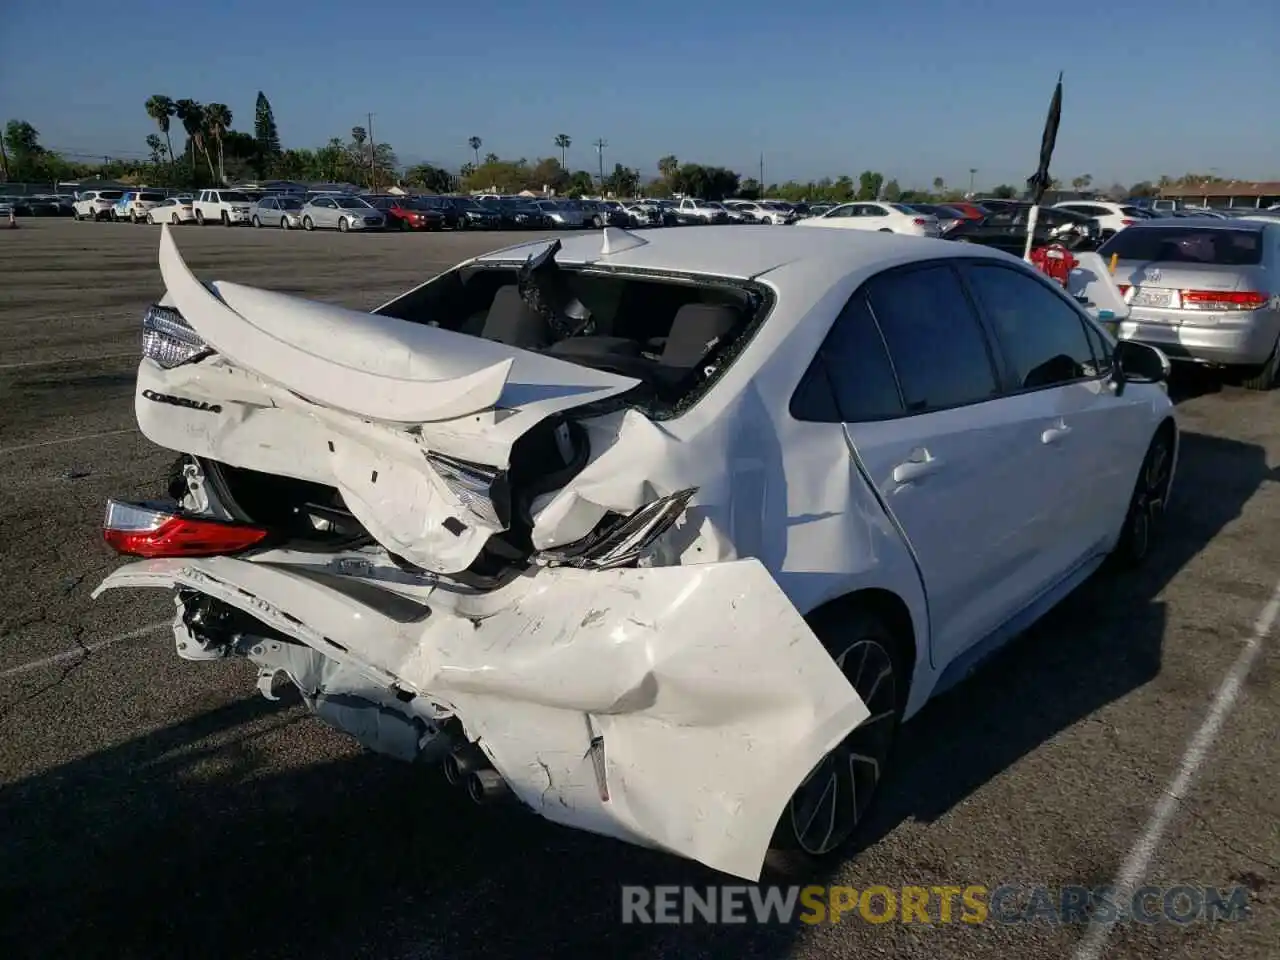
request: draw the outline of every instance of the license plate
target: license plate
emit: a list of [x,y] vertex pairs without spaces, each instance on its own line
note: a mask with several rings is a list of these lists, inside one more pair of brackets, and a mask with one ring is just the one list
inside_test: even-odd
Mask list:
[[1134,294],[1129,305],[1161,308],[1169,308],[1172,304],[1172,290],[1166,289],[1138,289]]

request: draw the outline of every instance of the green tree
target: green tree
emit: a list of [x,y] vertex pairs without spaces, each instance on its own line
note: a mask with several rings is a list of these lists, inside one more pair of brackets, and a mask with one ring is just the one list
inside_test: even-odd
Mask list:
[[405,171],[404,181],[408,184],[419,186],[433,193],[447,193],[453,189],[453,177],[445,170],[428,163],[423,163],[410,168]]
[[999,199],[1012,199],[1016,197],[1017,191],[1015,187],[1006,184],[1002,184],[995,187],[991,192],[992,197]]
[[259,175],[266,175],[271,165],[282,153],[278,130],[271,106],[263,91],[258,91],[255,106],[254,138],[257,142],[260,164]]
[[155,121],[164,136],[168,151],[170,162],[175,164],[176,160],[173,152],[171,140],[171,120],[175,113],[174,101],[166,95],[153,95],[145,102],[145,108],[149,117]]
[[146,136],[146,142],[150,155],[150,162],[157,165],[161,164],[165,158],[165,141],[158,135],[153,133]]
[[592,174],[584,170],[579,170],[571,174],[566,190],[568,196],[579,197],[593,192],[595,182]]
[[479,152],[483,142],[481,138],[473,135],[469,138],[468,143],[473,152],[474,158],[474,163],[477,168],[480,165]]
[[1159,196],[1160,190],[1149,181],[1144,180],[1132,185],[1126,193],[1126,196],[1150,198]]
[[935,192],[940,193],[944,192],[945,188],[945,180],[941,177],[935,177],[932,182],[933,188]]
[[567,168],[567,151],[571,145],[572,141],[570,136],[564,133],[556,134],[554,142],[556,147],[560,149],[561,153],[561,168]]
[[857,199],[864,200],[872,200],[878,197],[884,180],[883,175],[878,172],[868,170],[859,174]]
[[902,191],[897,179],[891,179],[884,185],[883,194],[883,198],[889,202],[900,202],[902,195]]
[[1085,191],[1091,184],[1093,179],[1091,174],[1083,174],[1072,179],[1071,184],[1074,190],[1078,192]]
[[193,180],[195,176],[197,150],[204,155],[209,165],[211,178],[216,181],[217,175],[207,148],[205,110],[204,106],[197,101],[190,99],[180,99],[175,102],[175,113],[188,137],[187,151],[190,156],[190,167]]
[[484,159],[484,164],[495,164],[500,162],[500,159],[496,153],[487,153]]
[[18,180],[39,180],[54,179],[55,169],[61,160],[39,144],[39,132],[28,122],[19,120],[9,120],[5,127],[3,138],[12,174]]
[[738,198],[749,200],[755,200],[760,199],[762,192],[762,186],[759,181],[753,178],[747,178],[741,181],[737,194]]
[[211,103],[205,108],[204,115],[206,128],[209,136],[216,144],[218,160],[218,169],[216,178],[219,183],[225,183],[226,179],[223,144],[223,140],[230,127],[232,120],[232,112],[227,105],[220,103]]

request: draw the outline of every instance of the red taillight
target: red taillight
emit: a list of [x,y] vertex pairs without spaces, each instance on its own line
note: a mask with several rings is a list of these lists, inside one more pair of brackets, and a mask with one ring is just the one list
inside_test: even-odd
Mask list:
[[1131,219],[1122,219],[1120,223],[1124,226],[1128,226],[1133,225],[1139,221]]
[[1131,284],[1117,284],[1117,287],[1122,296],[1127,294],[1131,288]]
[[1182,290],[1181,297],[1183,307],[1189,309],[1216,310],[1241,310],[1246,311],[1259,309],[1269,303],[1270,297],[1267,293],[1248,291],[1226,291]]
[[928,220],[921,218],[913,218],[913,224],[917,226],[924,226],[928,224]]
[[186,516],[156,507],[108,500],[103,530],[104,540],[120,554],[147,558],[208,556],[238,553],[262,542],[268,535],[268,531],[261,528]]

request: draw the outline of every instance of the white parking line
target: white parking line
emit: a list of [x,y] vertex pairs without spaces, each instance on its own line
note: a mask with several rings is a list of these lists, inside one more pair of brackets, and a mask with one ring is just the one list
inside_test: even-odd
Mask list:
[[0,448],[0,456],[23,451],[56,445],[139,432],[134,427],[122,429],[30,443]]
[[[1129,902],[1144,877],[1159,844],[1181,802],[1186,798],[1195,775],[1207,756],[1237,700],[1242,686],[1280,614],[1280,583],[1255,623],[1252,634],[1220,685],[1208,714],[1189,742],[1176,775],[1159,800],[1142,833],[1135,842],[1113,883],[1116,903]],[[1074,955],[1075,960],[1099,960],[1112,925],[1099,922],[1090,924]]]
[[64,358],[4,363],[0,363],[0,370],[6,370],[39,366],[47,366],[65,364],[88,363],[131,357],[136,359],[139,355],[136,350],[130,352],[81,357]]
[[26,663],[0,671],[0,680],[8,679],[86,656],[101,649],[115,644],[140,638],[161,629],[172,626],[172,620],[165,620],[145,625],[134,630],[72,648],[51,656]]

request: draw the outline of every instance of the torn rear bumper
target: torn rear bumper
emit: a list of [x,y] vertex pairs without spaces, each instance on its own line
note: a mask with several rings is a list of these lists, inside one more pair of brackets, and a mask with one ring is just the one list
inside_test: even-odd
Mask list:
[[551,821],[671,852],[741,877],[757,880],[777,822],[791,794],[817,762],[869,714],[812,631],[758,561],[746,560],[695,566],[594,571],[541,569],[489,594],[459,594],[439,586],[419,591],[422,615],[406,616],[377,601],[390,584],[361,576],[363,591],[336,589],[330,559],[295,555],[273,562],[227,558],[150,560],[125,566],[107,578],[94,594],[117,587],[184,588],[223,601],[365,678],[390,696],[415,694],[457,716],[468,738],[479,743],[520,800]]

